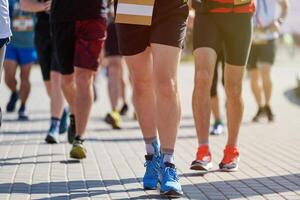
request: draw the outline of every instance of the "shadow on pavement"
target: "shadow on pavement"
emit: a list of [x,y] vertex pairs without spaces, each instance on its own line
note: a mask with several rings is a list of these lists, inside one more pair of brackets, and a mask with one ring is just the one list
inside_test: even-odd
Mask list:
[[38,155],[24,156],[16,157],[4,158],[0,158],[0,162],[2,162],[14,160],[27,159],[31,158],[46,157],[50,156],[65,155],[63,154],[36,154]]
[[[50,182],[44,182],[33,184],[29,184],[21,182],[11,183],[4,183],[0,184],[0,194],[38,194],[40,195],[45,194],[45,198],[40,199],[47,199],[48,194],[51,194],[51,199],[62,199],[66,198],[75,199],[80,199],[86,197],[95,197],[99,198],[108,197],[108,194],[115,195],[120,199],[125,199],[121,195],[128,192],[142,192],[143,190],[140,182],[141,178],[126,178],[128,179],[112,180],[87,180],[85,181],[81,180]],[[206,196],[213,199],[215,195],[219,197],[222,195],[229,196],[232,198],[248,198],[260,195],[269,195],[288,192],[299,191],[300,189],[300,174],[290,174],[288,175],[242,179],[238,180],[218,181],[195,184],[196,185],[183,185],[183,191],[186,191],[185,195],[188,196],[190,191],[196,188]],[[133,199],[162,199],[158,191],[158,194],[142,195],[138,197],[134,197]],[[125,189],[127,184],[132,184],[135,183],[140,183],[138,187],[134,189]],[[114,189],[110,189],[110,187],[117,188],[114,186],[124,186],[124,188],[118,190]],[[187,174],[183,176],[195,176],[191,174]]]
[[300,100],[296,95],[295,89],[292,89],[285,91],[284,94],[287,99],[292,103],[297,105],[300,106]]
[[[91,138],[87,138],[86,141],[97,142],[130,142],[143,141],[143,138],[141,137],[130,137],[132,138],[127,137],[105,138],[95,138],[89,137]],[[187,135],[185,136],[179,136],[176,138],[181,139],[192,139],[196,138],[196,135]]]
[[35,123],[48,121],[50,120],[49,117],[43,117],[39,118],[36,117],[32,118],[28,118],[30,119],[25,121],[19,120],[16,118],[9,118],[3,119],[3,122],[6,123]]
[[4,134],[19,135],[26,134],[30,135],[35,134],[41,134],[47,132],[47,130],[42,130],[38,129],[40,130],[34,130],[18,131],[0,131],[0,134]]

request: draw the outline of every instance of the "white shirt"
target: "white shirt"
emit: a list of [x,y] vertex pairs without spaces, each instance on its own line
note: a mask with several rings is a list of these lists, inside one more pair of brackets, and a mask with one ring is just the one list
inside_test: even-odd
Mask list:
[[0,39],[6,38],[11,36],[12,35],[10,27],[10,20],[9,13],[8,0],[0,0]]
[[[276,20],[277,20],[278,16],[278,12],[277,7],[278,9],[278,5],[277,3],[283,1],[281,0],[257,0],[256,3],[257,8],[256,12],[254,16],[254,22],[255,28],[264,28],[268,26]],[[269,31],[261,33],[262,32],[255,32],[254,35],[254,40],[270,40],[275,39],[279,37],[279,33],[277,32],[267,32]]]

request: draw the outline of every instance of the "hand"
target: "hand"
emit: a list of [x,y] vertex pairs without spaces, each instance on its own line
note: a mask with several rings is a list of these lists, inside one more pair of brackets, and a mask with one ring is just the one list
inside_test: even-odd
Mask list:
[[189,14],[187,22],[187,26],[189,29],[193,29],[194,24],[195,12],[194,11],[190,11]]
[[44,11],[48,12],[49,11],[50,11],[51,6],[51,2],[53,1],[50,0],[48,1],[47,1],[43,3],[44,5]]
[[275,32],[279,32],[280,26],[279,22],[275,21],[273,23],[268,26],[268,31],[273,32],[271,33]]

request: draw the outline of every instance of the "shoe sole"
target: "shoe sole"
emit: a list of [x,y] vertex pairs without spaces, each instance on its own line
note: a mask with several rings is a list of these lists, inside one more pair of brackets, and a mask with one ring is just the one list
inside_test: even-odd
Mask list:
[[212,169],[213,167],[212,163],[209,163],[206,167],[202,165],[198,164],[195,164],[190,167],[191,170],[200,171],[208,171]]
[[180,192],[173,190],[169,190],[171,191],[165,191],[167,192],[161,191],[161,195],[162,195],[168,198],[178,198],[182,197],[183,193],[181,190]]
[[237,172],[238,171],[238,167],[230,169],[226,168],[220,168],[220,171],[223,172]]
[[142,187],[145,189],[143,190],[157,190],[157,186],[155,187],[144,187],[146,186]]
[[58,144],[58,141],[51,136],[47,135],[46,139],[45,140],[46,143],[51,144]]
[[70,157],[76,159],[85,159],[86,157],[86,151],[83,149],[79,147],[76,147],[72,148],[72,149],[70,153]]
[[156,186],[145,186],[145,184],[143,184],[144,191],[145,190],[156,190],[158,187],[159,181],[157,181]]

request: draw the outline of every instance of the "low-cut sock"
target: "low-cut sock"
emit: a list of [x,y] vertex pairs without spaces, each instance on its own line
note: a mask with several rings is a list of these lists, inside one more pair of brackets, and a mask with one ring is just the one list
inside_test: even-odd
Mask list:
[[153,144],[158,142],[158,140],[157,136],[149,138],[144,138],[146,150],[147,155],[153,155],[155,154],[155,150]]
[[209,149],[210,149],[209,144],[209,142],[202,142],[204,143],[200,143],[198,144],[198,148],[199,148],[203,146],[207,146],[208,148]]
[[175,163],[174,156],[174,149],[164,149],[163,147],[162,151],[163,157],[163,163],[170,163],[174,164]]

